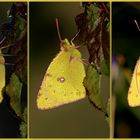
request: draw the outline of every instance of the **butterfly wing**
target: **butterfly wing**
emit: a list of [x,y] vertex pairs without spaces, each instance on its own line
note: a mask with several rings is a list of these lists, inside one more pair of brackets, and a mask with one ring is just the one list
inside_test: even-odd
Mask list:
[[128,95],[128,102],[129,106],[135,107],[136,106],[140,106],[140,57],[135,67],[134,72],[132,78],[132,79],[129,90]]
[[2,91],[5,85],[5,64],[4,66],[5,61],[3,56],[2,55],[0,50],[0,104],[2,102],[3,98]]
[[[85,76],[85,72],[84,67],[81,61],[78,59],[74,59],[74,57],[76,58],[76,56],[71,56],[72,55],[71,52],[69,52],[61,51],[55,58],[51,63],[45,75],[41,86],[38,94],[37,101],[37,105],[39,109],[48,109],[52,108],[78,100],[84,98],[86,95],[85,89],[83,85],[83,80]],[[76,48],[74,51],[78,51]]]

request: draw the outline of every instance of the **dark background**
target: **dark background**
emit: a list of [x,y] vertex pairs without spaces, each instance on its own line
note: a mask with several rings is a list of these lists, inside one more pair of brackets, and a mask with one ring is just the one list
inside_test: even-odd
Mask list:
[[127,98],[128,90],[131,80],[132,73],[134,69],[134,67],[137,61],[140,56],[140,32],[136,26],[135,22],[134,24],[134,19],[136,19],[140,27],[140,3],[138,2],[135,3],[131,2],[127,3],[121,2],[113,2],[112,7],[112,59],[113,65],[112,69],[113,83],[113,106],[113,111],[114,137],[124,138],[131,137],[135,138],[140,137],[140,132],[139,134],[140,126],[140,107],[136,107],[132,108],[128,106]]
[[[81,13],[84,9],[80,5],[80,3],[61,2],[57,3],[45,2],[40,3],[32,2],[30,5],[30,77],[30,106],[29,110],[30,114],[30,137],[48,138],[49,137],[64,137],[70,138],[85,137],[109,137],[109,129],[108,125],[105,120],[104,114],[96,109],[90,104],[88,99],[86,98],[80,101],[62,106],[54,109],[43,111],[37,109],[36,100],[37,94],[43,78],[47,68],[52,60],[59,51],[60,49],[60,42],[58,36],[55,22],[55,18],[59,19],[60,32],[63,39],[67,37],[69,41],[74,37],[77,32],[77,28],[74,20],[77,15]],[[109,77],[103,77],[103,82],[102,87],[104,103],[105,104],[109,95]],[[88,59],[88,53],[86,48],[80,48],[82,54],[82,58]]]

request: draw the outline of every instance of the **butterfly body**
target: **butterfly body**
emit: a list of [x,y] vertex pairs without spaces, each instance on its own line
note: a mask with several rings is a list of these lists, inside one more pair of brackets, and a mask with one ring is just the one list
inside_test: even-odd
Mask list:
[[58,54],[53,60],[49,66],[44,77],[41,87],[40,87],[37,99],[37,105],[39,109],[48,109],[52,108],[65,104],[79,100],[85,97],[86,96],[86,92],[84,87],[83,84],[83,80],[85,76],[85,72],[83,63],[81,61],[81,55],[79,51],[72,45],[71,46],[66,38],[61,44],[61,50]]
[[138,106],[140,106],[140,58],[139,58],[135,67],[131,82],[130,87],[128,93],[128,102],[129,106],[133,107]]
[[0,104],[2,102],[3,98],[2,91],[5,85],[5,60],[2,54],[1,49],[0,52]]

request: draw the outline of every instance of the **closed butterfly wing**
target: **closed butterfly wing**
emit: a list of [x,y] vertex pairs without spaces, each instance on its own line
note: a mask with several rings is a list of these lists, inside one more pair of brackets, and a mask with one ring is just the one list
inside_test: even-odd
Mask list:
[[85,97],[86,96],[86,92],[84,87],[83,84],[83,80],[85,76],[85,72],[83,64],[81,61],[81,55],[79,51],[75,48],[70,46],[70,49],[69,48],[69,46],[67,46],[68,48],[60,51],[59,53],[54,59],[49,66],[45,75],[41,86],[37,97],[37,105],[39,109],[48,109],[53,108],[58,106],[76,101],[81,99]]
[[128,102],[129,106],[133,107],[138,106],[140,106],[140,57],[139,60],[138,60],[134,70],[133,76],[131,82],[129,89],[128,96]]
[[0,51],[0,104],[2,102],[3,98],[2,91],[5,85],[5,61],[3,56],[1,52],[1,49]]

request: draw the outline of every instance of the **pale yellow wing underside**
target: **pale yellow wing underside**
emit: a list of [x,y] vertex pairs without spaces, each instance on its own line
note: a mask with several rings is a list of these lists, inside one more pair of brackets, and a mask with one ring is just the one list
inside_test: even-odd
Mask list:
[[[81,58],[79,56],[80,52],[75,48],[74,47],[72,51],[67,51],[61,50],[55,58],[51,63],[47,70],[46,74],[45,75],[37,97],[37,105],[39,109],[48,109],[52,108],[65,104],[79,100],[85,97],[86,96],[86,92],[84,87],[83,84],[83,80],[85,76],[85,72],[83,64],[80,60]],[[77,55],[78,53],[78,57]]]
[[3,98],[2,91],[5,85],[5,61],[3,55],[1,53],[1,49],[0,51],[0,104],[2,102]]
[[140,58],[139,58],[135,67],[131,82],[129,89],[128,96],[128,102],[129,106],[133,107],[138,106],[140,106]]

